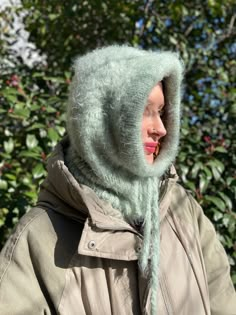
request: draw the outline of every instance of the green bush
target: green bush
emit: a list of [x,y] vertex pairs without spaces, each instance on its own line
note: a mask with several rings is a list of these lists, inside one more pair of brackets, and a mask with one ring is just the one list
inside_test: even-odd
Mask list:
[[47,157],[57,142],[65,134],[65,102],[67,94],[67,88],[69,81],[69,73],[65,73],[60,76],[54,77],[49,77],[45,71],[38,72],[34,70],[30,74],[29,69],[17,69],[17,72],[7,72],[0,78],[1,90],[0,99],[2,105],[0,111],[0,118],[1,122],[0,129],[0,176],[0,188],[1,192],[0,209],[0,236],[1,244],[3,244],[11,229],[21,216],[36,202],[38,189],[40,183],[46,174],[45,167]]

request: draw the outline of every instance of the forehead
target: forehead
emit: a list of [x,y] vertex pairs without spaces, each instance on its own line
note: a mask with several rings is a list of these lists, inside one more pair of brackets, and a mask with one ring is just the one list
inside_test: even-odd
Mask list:
[[148,96],[147,102],[146,106],[150,107],[150,106],[152,107],[159,106],[157,107],[164,106],[165,101],[164,98],[163,87],[162,82],[159,82],[158,84],[153,87]]

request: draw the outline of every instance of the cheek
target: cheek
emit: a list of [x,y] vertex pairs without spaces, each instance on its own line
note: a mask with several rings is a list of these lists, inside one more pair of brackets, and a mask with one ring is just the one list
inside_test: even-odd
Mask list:
[[147,118],[143,118],[142,120],[141,129],[142,138],[143,142],[144,142],[147,136],[148,132],[148,124],[149,126],[148,120]]

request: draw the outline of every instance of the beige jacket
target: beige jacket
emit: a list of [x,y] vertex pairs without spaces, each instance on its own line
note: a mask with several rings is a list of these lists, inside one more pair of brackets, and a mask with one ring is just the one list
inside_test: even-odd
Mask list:
[[[97,198],[90,188],[78,184],[64,165],[62,148],[59,144],[48,165],[48,176],[41,188],[38,205],[23,217],[5,246],[0,256],[0,315],[47,315],[51,314],[70,315],[130,315],[149,314],[150,306],[150,292],[147,278],[140,274],[137,264],[137,259],[142,242],[142,235],[124,220],[119,212]],[[236,314],[236,297],[229,273],[229,266],[226,254],[217,238],[213,227],[193,198],[180,186],[176,182],[176,178],[170,178],[163,182],[161,190],[160,212],[161,218],[161,248],[158,305],[158,315],[231,315]]]

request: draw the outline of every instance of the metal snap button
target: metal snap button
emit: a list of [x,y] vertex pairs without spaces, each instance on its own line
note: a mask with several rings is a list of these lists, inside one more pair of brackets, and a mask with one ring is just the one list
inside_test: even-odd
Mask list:
[[141,245],[139,245],[136,247],[136,251],[139,253],[140,253],[142,248]]
[[92,250],[94,250],[96,245],[96,242],[93,240],[91,240],[88,244],[88,248]]

